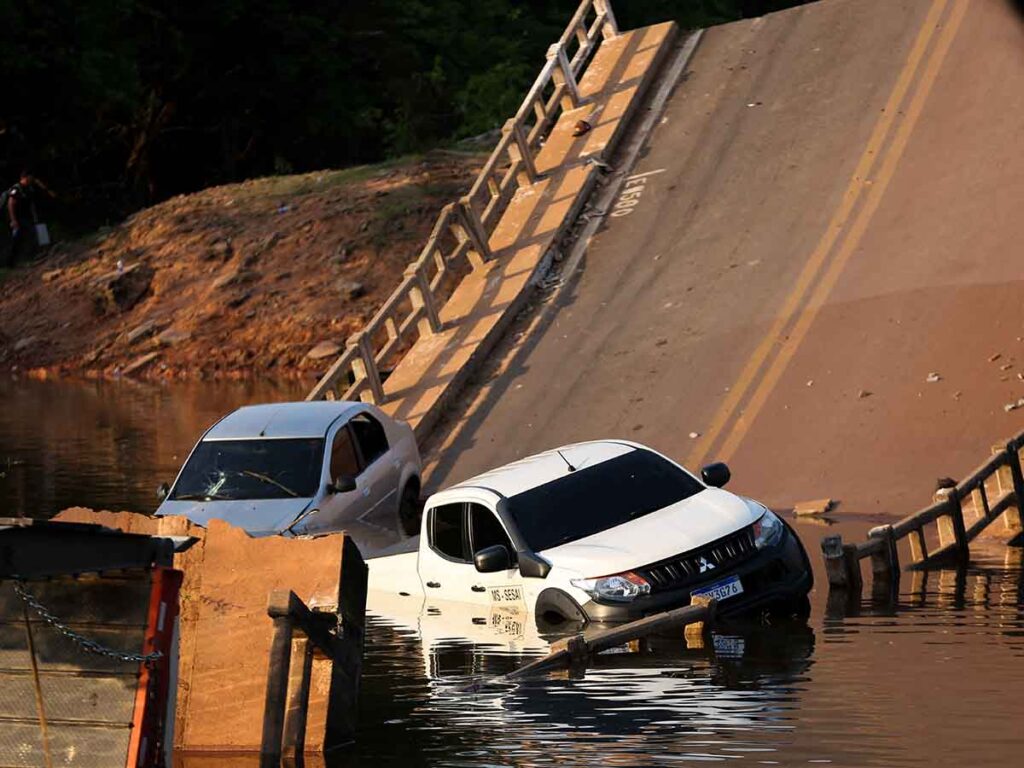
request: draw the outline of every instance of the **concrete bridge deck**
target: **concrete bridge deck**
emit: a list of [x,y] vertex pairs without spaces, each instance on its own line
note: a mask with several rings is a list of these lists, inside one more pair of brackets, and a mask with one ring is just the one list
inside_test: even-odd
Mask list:
[[820,3],[708,30],[633,174],[650,174],[631,184],[590,246],[578,276],[530,332],[505,344],[499,358],[437,432],[430,485],[434,487],[562,442],[616,435],[650,444],[692,465],[711,458],[731,461],[735,488],[780,506],[829,495],[850,512],[902,514],[928,502],[937,473],[955,476],[972,468],[992,443],[1024,428],[1024,410],[1005,412],[1024,392],[1024,304],[1021,300],[1024,179],[1024,158],[1018,150],[1024,122],[1024,23],[1007,0],[824,0]]

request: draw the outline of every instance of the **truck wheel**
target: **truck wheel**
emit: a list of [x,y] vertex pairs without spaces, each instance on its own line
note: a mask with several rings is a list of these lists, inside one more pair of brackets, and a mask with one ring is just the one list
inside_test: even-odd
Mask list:
[[423,506],[419,497],[419,484],[413,479],[403,488],[399,509],[399,524],[402,532],[407,536],[416,536],[420,530]]

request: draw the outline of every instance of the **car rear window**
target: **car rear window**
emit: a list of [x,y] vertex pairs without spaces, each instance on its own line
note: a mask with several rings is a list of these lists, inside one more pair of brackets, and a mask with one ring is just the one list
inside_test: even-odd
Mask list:
[[508,501],[510,511],[528,545],[536,552],[589,536],[622,524],[668,506],[704,490],[704,486],[689,474],[651,451],[638,449],[593,466],[580,468],[558,479],[512,497]]

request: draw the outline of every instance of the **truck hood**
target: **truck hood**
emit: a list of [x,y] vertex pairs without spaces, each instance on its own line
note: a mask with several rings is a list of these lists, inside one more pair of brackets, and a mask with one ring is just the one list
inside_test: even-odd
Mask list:
[[159,516],[180,515],[201,526],[206,526],[209,520],[218,519],[243,529],[252,536],[269,535],[279,533],[311,504],[312,498],[288,498],[284,499],[231,501],[182,501],[168,500],[163,502],[155,513]]
[[675,504],[623,524],[579,540],[548,549],[538,553],[555,567],[575,572],[586,579],[624,572],[695,549],[739,530],[755,522],[764,513],[761,505],[717,488],[709,488]]

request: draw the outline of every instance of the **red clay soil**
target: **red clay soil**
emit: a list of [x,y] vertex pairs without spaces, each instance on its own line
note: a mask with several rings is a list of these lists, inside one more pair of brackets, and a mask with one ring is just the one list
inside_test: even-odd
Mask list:
[[[440,153],[370,167],[255,180],[174,198],[133,215],[119,226],[82,241],[57,245],[32,265],[9,272],[0,284],[0,367],[34,376],[68,375],[173,378],[317,377],[333,359],[332,344],[338,347],[371,316],[399,282],[403,270],[421,249],[441,207],[467,190],[481,162],[476,155]],[[308,355],[319,344],[322,357]]]

